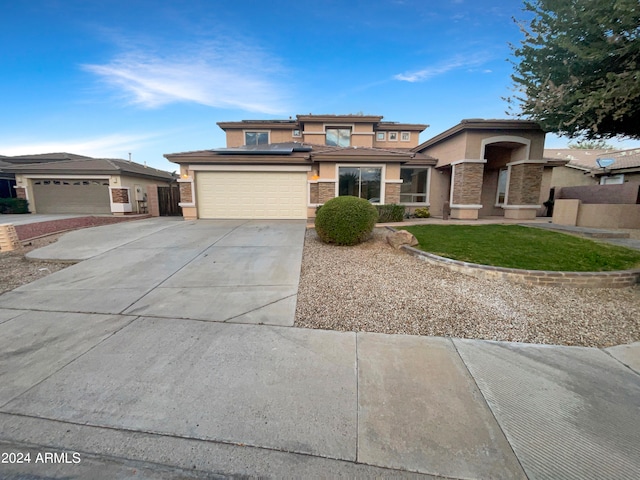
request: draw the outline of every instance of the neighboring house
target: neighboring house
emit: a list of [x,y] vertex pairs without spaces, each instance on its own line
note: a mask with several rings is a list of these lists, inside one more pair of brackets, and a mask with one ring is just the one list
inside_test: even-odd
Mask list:
[[11,157],[0,155],[0,198],[16,198],[15,185],[15,174],[6,170],[16,165],[60,161],[64,161],[72,159],[90,158],[83,156],[64,152],[62,153],[54,153],[33,155],[13,156]]
[[535,122],[511,120],[466,120],[422,144],[418,137],[427,125],[384,122],[381,116],[355,115],[310,115],[287,120],[251,120],[217,123],[226,132],[227,148],[169,154],[164,157],[180,165],[181,205],[185,219],[206,218],[313,218],[317,206],[336,196],[355,195],[377,204],[402,203],[411,209],[428,206],[435,215],[440,215],[448,202],[453,218],[470,219],[491,215],[522,219],[533,218],[540,208],[540,190],[544,169],[565,163],[543,160],[544,133]]
[[0,156],[0,198],[15,198],[15,175],[11,173],[5,172],[5,169],[12,167],[12,164],[3,160],[7,157]]
[[[572,186],[618,184],[629,182],[634,183],[640,183],[640,149],[616,150],[570,149],[545,149],[544,154],[545,158],[568,160],[567,164],[562,168],[554,170],[551,182],[554,187]],[[603,162],[603,160],[613,160],[613,162]],[[604,166],[598,165],[599,160]]]
[[[15,176],[15,191],[17,197],[27,199],[31,213],[62,213],[115,214],[138,213],[146,210],[146,185],[168,185],[175,180],[171,173],[121,159],[99,159],[69,154],[67,158],[60,158],[58,154],[48,154],[43,156],[4,157],[1,161],[13,163],[11,167],[2,168]],[[40,163],[32,160],[40,158]],[[41,162],[46,158],[46,163]]]

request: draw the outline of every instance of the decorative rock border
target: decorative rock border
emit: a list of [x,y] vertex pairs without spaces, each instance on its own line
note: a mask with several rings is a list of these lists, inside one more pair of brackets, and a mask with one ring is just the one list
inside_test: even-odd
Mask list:
[[[640,269],[603,272],[572,272],[528,270],[490,266],[465,262],[443,257],[405,245],[400,247],[410,254],[428,263],[445,267],[450,270],[483,279],[505,281],[529,285],[574,287],[585,288],[622,288],[632,286],[640,283]],[[386,227],[390,230],[396,230],[390,227]]]

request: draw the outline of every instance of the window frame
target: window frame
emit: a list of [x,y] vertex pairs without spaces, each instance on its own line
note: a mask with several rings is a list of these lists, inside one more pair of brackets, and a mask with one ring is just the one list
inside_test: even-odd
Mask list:
[[392,131],[388,132],[388,141],[394,141],[392,142],[398,141],[398,132],[390,132]]
[[[352,137],[354,128],[350,125],[324,125],[325,143],[326,146],[334,146],[344,148],[352,146]],[[347,145],[330,145],[327,143],[328,133],[331,130],[335,130],[338,132],[341,130],[348,130],[349,134],[348,138],[350,143]],[[338,139],[340,138],[339,132],[337,135]]]
[[[244,145],[246,146],[253,145],[269,145],[271,142],[270,134],[270,130],[243,130],[244,141]],[[247,134],[264,134],[266,133],[267,135],[267,142],[266,144],[262,143],[258,143],[252,144],[247,143]]]
[[624,184],[624,174],[620,173],[622,174],[609,175],[605,175],[600,177],[600,181],[599,184],[602,185],[607,185]]
[[[386,191],[385,193],[386,164],[373,164],[353,163],[355,164],[347,163],[341,163],[336,165],[335,174],[335,197],[339,197],[340,188],[339,184],[340,180],[340,168],[378,168],[381,170],[380,187],[380,201],[371,204],[376,205],[380,205],[384,204]],[[359,196],[361,193],[361,184],[359,187]],[[361,174],[359,180],[361,183]]]
[[383,132],[378,131],[377,133],[376,131],[376,141],[380,141],[382,142],[386,141],[386,132],[382,131]]
[[292,137],[297,138],[302,137],[302,134],[301,129],[297,128],[292,130]]
[[[401,186],[400,199],[399,203],[402,205],[411,206],[430,206],[430,186],[432,171],[432,167],[427,165],[421,166],[417,165],[415,166],[406,166],[408,167],[400,166],[400,177],[402,180],[402,170],[426,170],[427,174],[425,185],[425,193],[417,194],[410,194],[417,196],[424,196],[426,200],[425,202],[402,202],[402,196],[407,194],[402,194],[402,188]],[[401,185],[404,185],[404,181]]]
[[[508,193],[510,177],[510,167],[507,167],[498,169],[498,176],[497,181],[496,190],[495,207],[503,207],[506,203],[508,197]],[[505,186],[503,194],[503,200],[504,201],[500,202],[500,193],[501,195],[500,186],[500,175],[505,171]]]
[[[411,140],[411,132],[405,131],[404,132],[400,132],[400,141],[403,142],[410,142]],[[406,134],[406,138],[405,140],[405,136]]]

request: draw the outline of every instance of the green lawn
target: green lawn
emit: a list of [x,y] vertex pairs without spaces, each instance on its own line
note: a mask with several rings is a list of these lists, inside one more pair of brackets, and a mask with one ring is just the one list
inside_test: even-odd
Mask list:
[[536,270],[577,271],[606,271],[630,269],[640,267],[640,251],[625,248],[551,231],[514,225],[422,225],[402,228],[409,231],[419,240],[419,249],[441,256],[467,262],[512,268]]

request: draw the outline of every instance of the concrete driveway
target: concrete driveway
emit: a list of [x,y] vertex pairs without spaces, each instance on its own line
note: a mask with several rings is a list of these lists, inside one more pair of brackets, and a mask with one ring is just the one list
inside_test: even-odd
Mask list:
[[32,254],[50,258],[88,258],[77,265],[0,296],[0,452],[29,453],[32,459],[45,452],[78,453],[81,463],[0,464],[1,478],[141,478],[156,479],[237,476],[288,478],[448,478],[453,479],[576,478],[636,478],[640,467],[640,344],[603,350],[396,335],[299,329],[292,326],[305,222],[182,221],[153,219],[83,230],[66,235],[58,243]]
[[31,253],[31,258],[66,260],[86,260],[53,275],[16,289],[0,297],[0,308],[25,308],[52,311],[115,314],[147,315],[159,317],[242,323],[293,325],[305,227],[305,221],[236,221],[230,220],[187,222],[160,219],[153,219],[78,231],[65,236],[57,243]]

